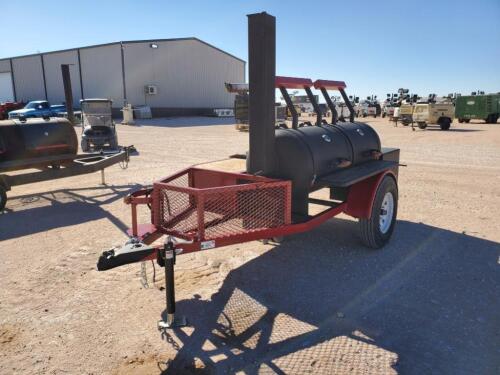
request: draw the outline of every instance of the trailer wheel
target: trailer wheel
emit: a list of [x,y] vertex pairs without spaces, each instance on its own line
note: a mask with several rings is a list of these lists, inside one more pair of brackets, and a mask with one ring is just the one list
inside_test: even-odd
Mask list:
[[398,203],[398,190],[396,182],[391,176],[385,176],[379,185],[373,202],[371,216],[368,218],[361,218],[359,221],[362,242],[368,247],[375,249],[383,247],[389,240],[393,232],[396,220]]
[[427,125],[425,122],[418,122],[418,127],[421,129],[426,129]]
[[7,200],[7,196],[6,191],[1,185],[0,187],[0,211],[2,211],[5,207]]
[[451,120],[448,118],[442,118],[439,123],[441,130],[449,130],[451,125]]

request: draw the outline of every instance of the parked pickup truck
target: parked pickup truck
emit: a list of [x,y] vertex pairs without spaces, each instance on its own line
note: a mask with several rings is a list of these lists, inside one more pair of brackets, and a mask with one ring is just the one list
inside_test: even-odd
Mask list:
[[62,116],[61,112],[62,113],[66,111],[65,105],[52,105],[47,101],[30,101],[23,109],[15,110],[9,112],[9,119],[16,119],[22,117],[28,118],[43,117],[53,117]]

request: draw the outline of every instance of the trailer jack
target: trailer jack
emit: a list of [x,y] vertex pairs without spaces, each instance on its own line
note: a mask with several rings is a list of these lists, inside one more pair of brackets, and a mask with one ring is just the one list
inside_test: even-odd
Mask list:
[[168,236],[162,249],[158,253],[158,264],[162,267],[162,262],[165,270],[165,281],[166,303],[166,320],[162,320],[158,321],[158,329],[161,331],[170,328],[182,327],[187,325],[187,319],[183,316],[175,317],[175,292],[174,267],[176,259],[176,255],[181,252],[180,249],[175,249],[175,247],[171,237]]
[[152,259],[155,257],[159,266],[164,267],[165,271],[166,313],[166,319],[158,321],[158,328],[160,331],[171,328],[186,326],[188,322],[184,316],[175,317],[175,301],[174,268],[176,257],[183,250],[179,248],[175,248],[174,241],[171,236],[167,236],[163,247],[156,247],[144,244],[138,238],[131,238],[124,246],[103,252],[98,261],[97,266],[98,271],[104,271],[124,265]]

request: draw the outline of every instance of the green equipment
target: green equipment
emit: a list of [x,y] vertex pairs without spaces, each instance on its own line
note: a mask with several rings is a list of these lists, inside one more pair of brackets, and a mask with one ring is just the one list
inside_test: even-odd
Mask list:
[[477,93],[473,93],[469,96],[460,96],[456,98],[455,116],[460,123],[466,122],[467,123],[472,119],[476,119],[483,120],[487,123],[496,123],[500,115],[500,93],[495,94],[475,95]]

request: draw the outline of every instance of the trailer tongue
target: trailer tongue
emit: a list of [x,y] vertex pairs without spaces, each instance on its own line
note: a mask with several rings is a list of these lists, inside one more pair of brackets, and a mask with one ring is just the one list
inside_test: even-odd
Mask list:
[[[128,233],[131,238],[124,246],[106,251],[100,256],[97,265],[98,270],[106,270],[130,263],[155,260],[165,269],[167,319],[158,323],[161,329],[185,324],[185,320],[175,320],[174,266],[176,255],[215,248],[249,241],[270,239],[310,230],[341,212],[359,218],[363,242],[370,247],[379,249],[389,241],[395,224],[397,212],[397,182],[399,159],[399,149],[382,148],[377,133],[366,124],[353,122],[337,125],[335,115],[331,125],[322,119],[318,104],[311,92],[312,86],[321,90],[326,97],[329,89],[339,89],[347,103],[343,82],[319,80],[314,83],[308,78],[275,77],[275,18],[265,13],[249,15],[249,150],[246,172],[237,173],[192,167],[155,182],[152,188],[142,189],[124,198],[132,210],[132,226]],[[275,89],[279,88],[289,107],[287,89],[304,88],[317,114],[316,126],[299,127],[294,115],[291,128],[275,130],[274,121]],[[140,225],[137,221],[137,210],[140,205],[147,206],[151,212],[151,223]],[[309,194],[323,188],[329,189],[330,199],[313,198]],[[323,206],[323,211],[314,215],[309,214],[309,203]],[[160,245],[153,244],[164,235],[166,240]]]

